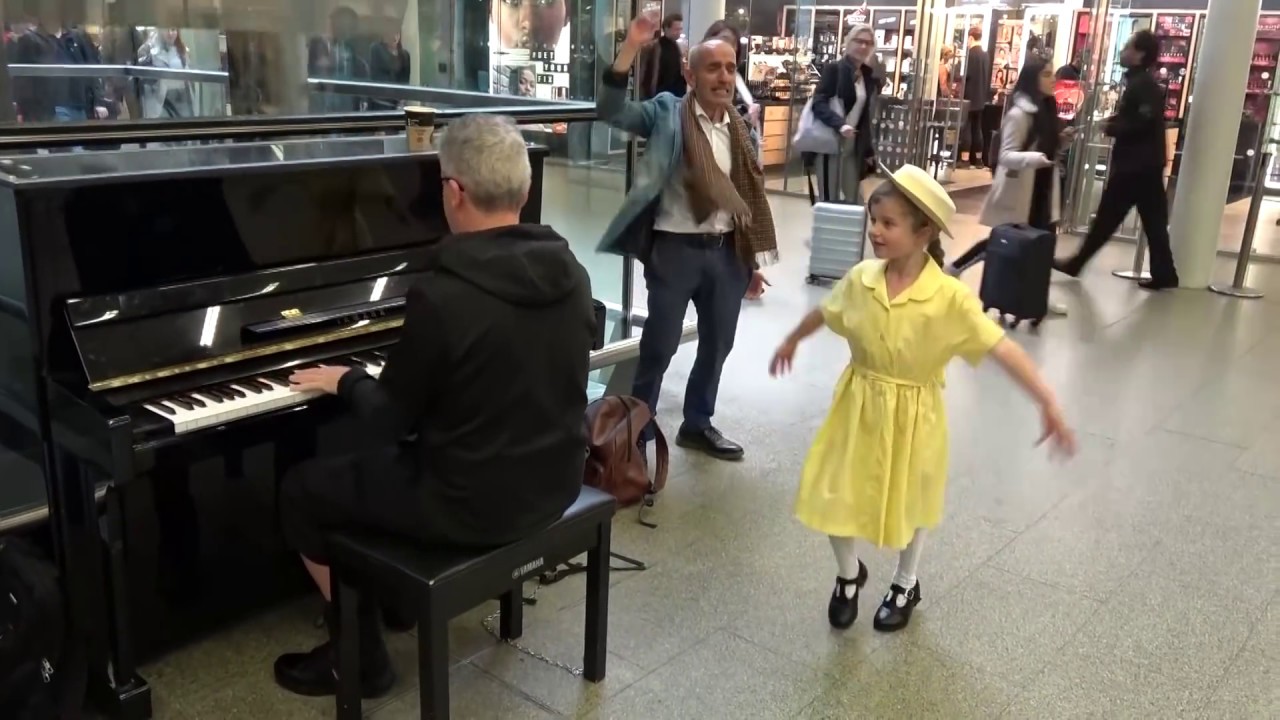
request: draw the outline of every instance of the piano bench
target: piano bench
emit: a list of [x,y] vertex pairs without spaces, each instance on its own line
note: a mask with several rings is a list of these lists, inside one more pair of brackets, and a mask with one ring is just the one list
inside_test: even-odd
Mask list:
[[361,719],[361,703],[356,586],[384,588],[410,601],[417,610],[421,717],[442,720],[449,717],[449,670],[448,624],[453,618],[494,598],[500,599],[500,636],[509,641],[521,637],[523,621],[522,583],[586,551],[587,555],[584,666],[584,678],[597,683],[605,678],[606,663],[611,524],[617,502],[607,493],[584,486],[576,502],[552,526],[523,540],[492,550],[433,549],[398,540],[353,533],[333,533],[328,536],[332,597],[335,605],[338,675],[337,716],[339,720]]

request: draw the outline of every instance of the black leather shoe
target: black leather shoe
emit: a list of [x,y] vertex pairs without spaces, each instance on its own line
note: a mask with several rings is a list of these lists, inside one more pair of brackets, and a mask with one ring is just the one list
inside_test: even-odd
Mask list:
[[[274,674],[277,684],[285,690],[300,695],[314,697],[335,695],[337,691],[337,679],[334,668],[334,653],[330,643],[326,642],[306,653],[288,653],[280,656],[274,663]],[[362,698],[369,699],[381,697],[389,693],[395,682],[395,675],[384,647],[380,657],[370,657],[362,659],[361,674]]]
[[1053,261],[1053,269],[1058,272],[1073,278],[1077,278],[1082,270],[1071,261],[1059,260]]
[[896,584],[892,584],[888,593],[882,602],[873,621],[874,629],[881,632],[896,632],[906,627],[909,623],[914,608],[921,600],[919,580],[911,589],[907,590]]
[[[858,598],[861,589],[867,581],[868,573],[866,566],[859,560],[859,567],[858,578],[851,580],[838,576],[836,580],[836,584],[829,602],[828,613],[829,622],[834,627],[841,630],[849,628],[857,618],[858,610]],[[853,585],[852,597],[847,597],[847,589]]]
[[708,427],[702,430],[695,431],[682,428],[677,434],[676,443],[679,447],[700,451],[715,458],[723,460],[741,460],[744,455],[744,449],[736,443],[726,438],[715,427]]
[[1175,278],[1171,280],[1157,280],[1154,278],[1138,282],[1138,287],[1145,290],[1152,291],[1159,291],[1167,289],[1174,289],[1178,287],[1179,281]]

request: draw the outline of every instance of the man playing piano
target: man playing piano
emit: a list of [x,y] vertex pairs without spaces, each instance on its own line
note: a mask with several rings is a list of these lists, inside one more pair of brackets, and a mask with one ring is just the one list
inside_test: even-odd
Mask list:
[[[324,367],[297,371],[290,378],[296,391],[321,391],[342,397],[370,437],[368,452],[353,456],[311,459],[288,472],[282,484],[280,510],[285,539],[296,549],[326,600],[331,598],[324,532],[349,528],[388,533],[422,543],[481,547],[503,545],[551,525],[577,498],[582,481],[586,442],[584,426],[588,364],[595,328],[589,279],[564,239],[549,227],[519,223],[531,184],[531,168],[523,138],[510,119],[476,114],[450,123],[439,149],[445,211],[452,233],[434,249],[428,275],[409,291],[401,338],[376,381],[359,369]],[[274,665],[277,683],[301,695],[324,695],[336,692],[334,657],[328,642],[307,653],[283,654]],[[394,677],[373,602],[364,601],[359,612],[364,696],[375,697],[390,691]]]

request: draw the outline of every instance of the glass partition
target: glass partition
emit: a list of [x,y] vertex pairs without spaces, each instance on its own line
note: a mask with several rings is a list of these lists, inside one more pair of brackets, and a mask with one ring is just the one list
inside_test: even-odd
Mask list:
[[[559,104],[593,100],[600,40],[612,40],[617,4],[614,0],[478,0],[462,3],[430,2],[426,0],[183,0],[6,0],[3,66],[0,70],[0,123],[96,122],[268,115],[334,114],[397,109],[408,103],[442,107],[474,107],[526,103]],[[405,90],[434,90],[429,96]]]

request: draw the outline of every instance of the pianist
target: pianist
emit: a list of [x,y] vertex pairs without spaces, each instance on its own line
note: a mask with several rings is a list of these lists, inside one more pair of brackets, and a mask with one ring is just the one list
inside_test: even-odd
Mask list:
[[[474,114],[450,123],[439,150],[445,214],[453,233],[436,247],[428,275],[409,291],[402,335],[377,380],[356,369],[327,367],[298,371],[291,378],[296,390],[318,390],[340,396],[370,435],[367,452],[353,456],[312,459],[291,470],[283,481],[280,512],[283,532],[327,600],[331,597],[324,539],[325,531],[350,528],[391,534],[425,544],[484,547],[509,543],[552,524],[579,495],[585,455],[584,415],[589,355],[595,331],[589,278],[564,239],[547,226],[521,224],[519,216],[531,187],[531,167],[521,133],[508,119]],[[317,696],[336,692],[335,667],[329,642],[309,652],[285,654],[274,663],[276,681],[297,694]],[[395,679],[372,602],[364,602],[359,612],[364,695],[373,698],[389,691]]]

